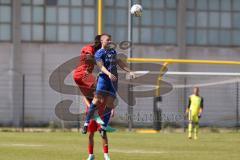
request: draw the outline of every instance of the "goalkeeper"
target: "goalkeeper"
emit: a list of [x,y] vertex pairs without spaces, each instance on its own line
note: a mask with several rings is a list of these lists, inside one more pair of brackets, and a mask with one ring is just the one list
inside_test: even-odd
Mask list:
[[186,110],[186,114],[188,114],[188,118],[189,122],[188,127],[188,138],[191,139],[192,139],[192,133],[194,133],[194,139],[196,140],[198,137],[199,124],[199,120],[201,117],[201,116],[203,109],[203,99],[199,94],[199,88],[197,87],[196,86],[193,90],[194,93],[190,96],[189,97],[189,102],[188,106]]

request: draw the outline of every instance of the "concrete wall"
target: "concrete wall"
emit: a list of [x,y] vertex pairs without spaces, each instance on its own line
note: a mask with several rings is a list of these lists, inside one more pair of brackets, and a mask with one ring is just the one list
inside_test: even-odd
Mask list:
[[[77,113],[79,112],[79,108],[83,109],[82,101],[79,96],[62,94],[51,89],[49,85],[49,77],[54,70],[60,65],[74,57],[80,56],[79,55],[80,50],[83,45],[73,44],[31,44],[22,44],[22,72],[25,76],[25,122],[31,124],[38,124],[49,123],[49,121],[59,121],[55,114],[55,105],[62,100],[67,99],[73,100],[71,111]],[[221,85],[213,87],[203,87],[201,91],[205,99],[206,110],[201,124],[212,125],[226,125],[231,126],[235,125],[236,107],[236,83],[233,84]],[[12,75],[9,73],[10,57],[12,50],[12,45],[7,43],[0,43],[0,72],[0,124],[12,124],[13,116],[13,109],[9,98],[12,91],[10,87],[9,80]],[[189,59],[203,59],[226,60],[240,60],[240,48],[220,48],[188,47],[187,55]],[[179,58],[178,49],[177,47],[167,46],[134,46],[133,53],[133,57],[160,58]],[[171,92],[163,96],[163,101],[161,104],[164,113],[169,114],[183,114],[183,99],[185,99],[184,95],[190,95],[191,89],[186,89],[175,89]],[[187,71],[203,71],[235,72],[239,72],[239,66],[221,66],[199,65],[187,65]],[[137,116],[140,113],[152,114],[153,100],[152,98],[146,98],[144,99],[138,99],[137,104],[134,108],[134,112]],[[126,122],[123,116],[124,116],[127,111],[127,104],[120,99],[119,105],[116,110],[116,116],[113,121]],[[136,121],[141,124],[151,125],[152,124],[151,120],[142,118],[142,122],[136,115]],[[71,85],[75,85],[70,74],[64,82]],[[179,65],[173,65],[169,67],[169,71],[179,71]],[[178,76],[173,80],[170,76],[166,81],[178,83],[179,78]],[[19,85],[22,85],[22,78],[18,73],[18,76],[14,76],[19,79]],[[196,82],[198,80],[189,78],[188,83]],[[227,123],[219,123],[218,120],[227,121]],[[198,81],[200,84],[201,80]]]
[[10,78],[10,74],[8,70],[10,66],[10,57],[12,49],[12,45],[10,44],[1,44],[0,47],[0,91],[1,89],[0,96],[0,111],[1,123],[6,123],[4,124],[11,123],[12,119],[12,108],[10,100],[10,95],[11,93],[10,88],[10,84],[9,82]]

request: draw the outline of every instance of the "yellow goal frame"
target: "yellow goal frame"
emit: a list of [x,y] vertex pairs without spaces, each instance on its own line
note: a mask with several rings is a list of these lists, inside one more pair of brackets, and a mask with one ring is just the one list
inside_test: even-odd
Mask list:
[[217,65],[240,65],[240,61],[232,61],[214,60],[202,60],[184,59],[167,59],[149,58],[129,58],[128,57],[127,62],[132,63],[163,63],[163,65],[160,69],[160,72],[157,81],[157,85],[156,96],[159,97],[160,95],[160,83],[162,79],[166,69],[169,64],[200,64]]

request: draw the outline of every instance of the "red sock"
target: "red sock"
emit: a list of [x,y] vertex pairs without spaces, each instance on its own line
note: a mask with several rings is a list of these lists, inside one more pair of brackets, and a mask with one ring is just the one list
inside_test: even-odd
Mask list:
[[103,145],[103,149],[104,153],[108,153],[108,145],[106,144],[107,145]]
[[93,154],[93,145],[88,144],[90,145],[88,145],[88,150],[89,154]]

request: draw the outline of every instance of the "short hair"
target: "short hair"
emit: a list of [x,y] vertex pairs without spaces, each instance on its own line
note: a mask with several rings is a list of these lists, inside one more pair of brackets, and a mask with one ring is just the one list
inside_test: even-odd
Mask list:
[[106,33],[102,33],[104,34],[101,34],[100,40],[102,36],[109,36],[107,37],[111,38],[111,35]]
[[198,91],[199,92],[200,91],[199,87],[195,86],[193,89]]

